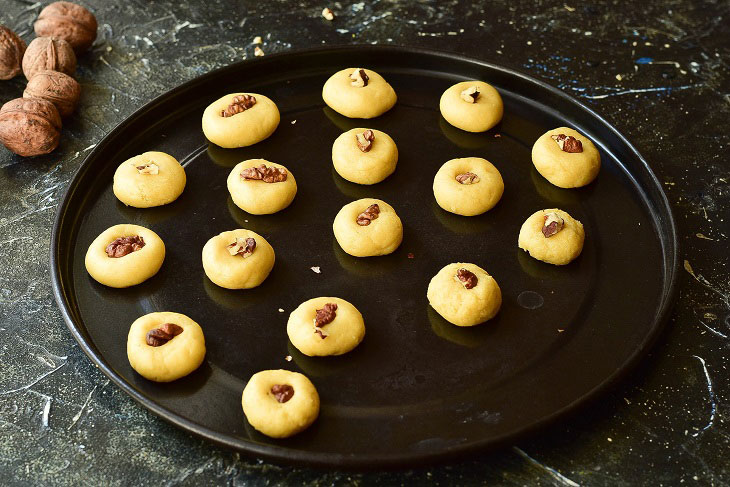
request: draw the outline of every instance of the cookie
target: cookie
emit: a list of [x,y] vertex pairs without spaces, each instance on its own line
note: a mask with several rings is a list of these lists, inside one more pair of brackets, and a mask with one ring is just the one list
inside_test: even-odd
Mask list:
[[500,173],[495,166],[485,159],[473,157],[452,159],[441,166],[434,179],[433,186],[433,191],[437,202],[441,208],[449,212],[464,216],[472,216],[481,214],[493,208],[501,199],[504,189],[504,184]]
[[523,224],[519,233],[518,246],[529,253],[532,257],[545,262],[557,265],[566,265],[579,256],[583,247],[585,236],[583,225],[580,221],[574,219],[566,212],[559,209],[545,209],[533,213]]
[[343,178],[354,183],[366,185],[376,184],[382,181],[395,171],[398,158],[398,150],[392,138],[382,131],[362,128],[355,128],[340,135],[335,141],[332,148],[332,159],[335,170]]
[[292,173],[282,165],[276,164],[263,159],[250,159],[237,164],[230,173],[227,180],[227,187],[234,203],[243,210],[251,214],[258,215],[275,213],[284,209],[290,205],[296,195],[297,187],[296,181]]
[[186,175],[184,169],[175,158],[163,152],[146,152],[126,160],[118,167],[113,178],[113,191],[116,197],[125,205],[139,208],[146,208],[164,205],[175,201],[182,193],[186,185]]
[[593,181],[598,174],[601,164],[599,152],[591,140],[573,129],[565,127],[560,127],[547,132],[537,139],[532,149],[532,161],[538,172],[553,185],[563,188],[573,188],[585,186]]
[[344,116],[351,118],[362,118],[367,119],[376,117],[381,115],[393,107],[397,99],[394,89],[379,74],[371,70],[360,68],[347,68],[334,74],[325,82],[322,92],[323,100],[330,108]]
[[198,368],[203,361],[206,352],[205,341],[202,329],[196,322],[183,314],[171,312],[155,312],[143,316],[134,321],[130,328],[127,341],[127,354],[130,364],[135,371],[147,379],[158,382],[168,382],[176,380],[189,374]]
[[249,423],[257,430],[265,435],[275,438],[285,438],[301,432],[312,424],[319,415],[320,401],[316,388],[308,378],[300,373],[284,370],[266,370],[257,373],[252,376],[245,387],[242,394],[242,405],[243,411]]
[[299,351],[308,356],[319,356],[340,355],[348,352],[355,348],[362,340],[365,334],[365,327],[362,315],[352,304],[342,299],[334,297],[319,297],[308,300],[301,304],[290,314],[287,325],[287,333],[291,342]]
[[333,232],[338,243],[345,252],[356,257],[362,257],[386,255],[396,250],[402,241],[403,235],[403,229],[401,221],[393,208],[382,200],[365,198],[347,204],[336,215],[333,225]]
[[93,279],[106,286],[117,288],[124,288],[141,283],[153,276],[158,272],[165,258],[165,247],[163,242],[157,234],[151,230],[137,225],[127,224],[121,224],[110,227],[100,234],[90,245],[85,257],[85,264],[87,271]]
[[467,263],[452,263],[441,269],[430,281],[427,292],[427,296],[429,303],[437,313],[452,324],[463,327],[473,326],[492,319],[499,311],[502,301],[501,291],[495,279],[479,266]]
[[475,80],[457,83],[446,90],[442,95],[440,101],[440,111],[445,120],[454,126],[468,132],[483,132],[489,130],[501,121],[504,109],[502,99],[497,90],[487,83]]
[[224,288],[231,289],[247,289],[256,287],[262,283],[272,270],[275,260],[275,254],[273,248],[261,235],[246,229],[239,229],[231,231],[226,231],[208,240],[202,251],[202,262],[205,273],[212,282]]
[[280,121],[280,113],[275,103],[264,95],[253,93],[233,93],[216,100],[205,109],[202,119],[202,128],[206,138],[216,145],[225,148],[236,148],[249,146],[257,143],[269,137],[276,129]]

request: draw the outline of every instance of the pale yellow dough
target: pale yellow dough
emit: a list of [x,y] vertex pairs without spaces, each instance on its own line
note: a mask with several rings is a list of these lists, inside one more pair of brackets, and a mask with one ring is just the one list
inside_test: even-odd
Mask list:
[[[172,312],[154,312],[138,318],[130,327],[127,343],[127,353],[130,364],[134,370],[147,379],[158,382],[170,382],[185,376],[197,369],[203,361],[206,352],[205,341],[202,329],[197,323],[185,315]],[[166,343],[158,347],[149,346],[146,342],[146,336],[148,332],[166,323],[173,323],[183,328],[183,332],[176,336]]]
[[[175,201],[182,193],[186,184],[186,175],[184,169],[175,158],[163,152],[150,151],[133,157],[120,164],[113,177],[113,191],[116,197],[125,205],[139,208],[146,208],[164,205]],[[155,164],[157,174],[142,173],[136,168],[147,166],[151,168],[151,164]]]
[[392,138],[382,131],[371,129],[375,136],[371,148],[368,152],[362,152],[358,147],[355,136],[369,129],[363,128],[355,128],[340,135],[335,141],[332,148],[332,157],[334,168],[341,177],[356,184],[371,185],[382,181],[394,172],[398,159],[398,149]]
[[391,85],[386,82],[384,78],[377,73],[368,69],[364,69],[369,78],[367,86],[357,87],[351,85],[350,74],[357,69],[353,67],[342,70],[332,75],[324,84],[322,94],[324,102],[331,108],[342,115],[351,118],[362,118],[367,119],[379,116],[393,107],[397,99],[396,94]]
[[[153,276],[158,272],[163,263],[165,256],[165,247],[163,242],[157,234],[151,230],[137,225],[127,224],[120,224],[111,227],[100,234],[90,245],[85,257],[85,265],[88,272],[96,281],[107,286],[117,288],[123,288],[139,284]],[[146,245],[139,250],[118,258],[109,257],[106,252],[106,247],[117,238],[137,236],[141,237]]]
[[[386,255],[395,251],[403,240],[403,229],[401,221],[393,208],[388,204],[381,200],[369,198],[364,198],[345,205],[336,215],[333,225],[333,232],[338,243],[345,252],[356,257],[364,257]],[[368,226],[361,226],[356,223],[357,216],[373,204],[379,204],[380,213],[377,219],[372,220]]]
[[[560,127],[547,132],[537,139],[532,149],[532,160],[538,172],[550,182],[556,186],[563,188],[574,188],[584,186],[592,182],[598,174],[601,165],[600,154],[591,140],[573,129],[565,127]],[[576,137],[582,144],[583,152],[577,153],[564,152],[550,136],[560,134]]]
[[[452,324],[464,327],[477,325],[493,318],[499,311],[502,301],[501,291],[495,279],[479,266],[468,263],[452,263],[441,269],[430,281],[427,292],[428,301],[435,311]],[[478,280],[477,285],[470,289],[466,289],[460,280],[456,277],[458,271],[461,267],[477,275]]]
[[[566,212],[559,209],[545,209],[533,213],[523,224],[519,233],[518,246],[529,253],[532,257],[545,262],[557,265],[566,265],[579,256],[583,247],[585,236],[583,225],[580,221],[574,219]],[[543,235],[542,230],[545,220],[545,215],[550,212],[556,212],[564,221],[564,226],[558,233],[547,238]]]
[[[236,148],[249,146],[257,143],[269,137],[276,129],[280,121],[280,113],[275,103],[264,95],[253,93],[233,93],[224,96],[210,104],[204,112],[202,119],[202,128],[206,138],[216,145],[225,148]],[[256,97],[256,104],[244,111],[229,117],[222,117],[220,113],[229,106],[235,96],[247,94]]]
[[[243,228],[224,232],[208,240],[202,251],[202,262],[205,273],[212,282],[224,288],[231,289],[247,289],[256,287],[262,283],[272,270],[275,260],[274,250],[264,237],[252,231]],[[254,238],[256,242],[256,247],[253,253],[246,257],[230,254],[228,245],[235,242],[237,237],[245,239]]]
[[[309,356],[319,356],[340,355],[348,352],[357,346],[362,340],[365,334],[365,327],[362,315],[351,303],[340,298],[332,297],[318,297],[306,301],[298,306],[290,315],[287,325],[287,333],[292,344],[302,353]],[[337,305],[336,315],[333,321],[319,328],[315,327],[316,309],[322,309],[327,303],[333,303]],[[318,329],[327,337],[323,338],[314,331]]]
[[[475,80],[457,83],[446,90],[442,95],[440,101],[440,111],[445,120],[457,128],[470,132],[483,132],[489,130],[501,121],[504,111],[502,99],[497,90],[487,83]],[[461,93],[473,86],[477,88],[480,94],[475,103],[470,103],[461,99]]]
[[[234,203],[243,210],[253,215],[271,214],[283,210],[291,204],[297,192],[297,185],[293,174],[285,166],[262,159],[250,159],[237,164],[230,173],[227,180],[227,187]],[[259,180],[245,180],[241,177],[241,173],[245,168],[257,167],[263,164],[270,167],[282,168],[287,170],[287,181],[269,183]]]
[[[262,371],[253,375],[245,387],[242,394],[242,405],[243,411],[249,423],[257,430],[265,435],[275,438],[285,438],[301,432],[312,424],[319,415],[320,401],[316,388],[307,377],[299,373],[280,369]],[[280,404],[270,390],[275,385],[289,385],[295,390],[289,401]]]
[[[433,191],[437,202],[442,209],[463,216],[472,216],[481,214],[493,208],[501,199],[504,189],[504,184],[500,173],[495,166],[485,159],[473,157],[453,159],[441,166],[434,179],[433,186]],[[461,184],[456,179],[457,175],[468,173],[476,174],[479,179],[477,183],[470,184]]]

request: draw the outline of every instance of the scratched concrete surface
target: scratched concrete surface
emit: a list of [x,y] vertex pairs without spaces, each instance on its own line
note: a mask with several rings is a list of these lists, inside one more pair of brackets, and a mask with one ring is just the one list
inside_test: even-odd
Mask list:
[[[208,0],[201,2],[84,1],[99,19],[99,36],[91,52],[81,57],[77,77],[84,88],[80,110],[65,123],[61,147],[50,156],[24,160],[0,148],[0,473],[4,485],[344,485],[500,484],[505,485],[721,485],[730,483],[730,425],[727,419],[730,379],[727,367],[730,338],[729,228],[727,219],[730,208],[730,68],[730,2],[662,0],[577,3],[573,1],[411,2],[398,0],[329,4],[337,17],[333,23],[321,19],[322,2]],[[47,259],[52,221],[59,198],[87,152],[122,119],[145,102],[183,82],[218,67],[253,56],[252,38],[262,35],[266,54],[321,44],[389,43],[451,50],[521,70],[561,88],[597,110],[638,145],[662,181],[676,213],[684,266],[677,305],[667,330],[649,358],[623,384],[590,409],[513,448],[449,466],[390,473],[351,474],[281,467],[223,450],[176,429],[141,408],[96,370],[71,338],[52,297]],[[0,21],[31,41],[33,20],[45,2],[0,0]],[[0,82],[1,102],[21,95],[24,81]]]

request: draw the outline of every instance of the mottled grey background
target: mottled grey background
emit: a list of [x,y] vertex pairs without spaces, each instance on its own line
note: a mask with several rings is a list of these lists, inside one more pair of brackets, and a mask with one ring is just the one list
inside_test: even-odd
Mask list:
[[[727,367],[730,338],[729,226],[730,192],[730,68],[730,2],[645,0],[641,2],[598,1],[585,4],[572,1],[413,2],[396,0],[329,4],[337,18],[329,23],[319,15],[325,3],[310,2],[209,0],[192,2],[130,0],[122,2],[95,0],[82,2],[99,18],[99,36],[91,52],[81,57],[77,77],[84,89],[79,111],[65,123],[60,149],[45,158],[23,159],[0,149],[0,483],[8,485],[250,485],[313,484],[420,485],[424,484],[579,485],[725,485],[730,483],[730,425],[727,420],[730,379]],[[139,106],[180,83],[221,66],[253,56],[252,38],[262,36],[265,53],[326,44],[370,43],[397,44],[450,50],[520,70],[558,87],[594,108],[636,143],[664,185],[678,220],[683,266],[676,309],[665,333],[649,357],[624,384],[579,415],[513,448],[448,466],[394,473],[351,474],[280,467],[225,451],[176,429],[142,409],[97,371],[72,339],[53,300],[48,271],[49,240],[56,204],[86,154],[105,134]],[[32,22],[46,1],[0,0],[0,22],[17,31],[27,42],[33,38]],[[24,78],[0,83],[0,102],[22,96]]]

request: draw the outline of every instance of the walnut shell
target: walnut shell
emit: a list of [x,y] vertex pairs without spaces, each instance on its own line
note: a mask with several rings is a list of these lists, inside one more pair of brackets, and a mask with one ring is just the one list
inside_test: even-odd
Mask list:
[[29,44],[24,55],[22,63],[22,68],[25,75],[28,80],[38,71],[47,70],[59,71],[69,75],[74,74],[76,67],[76,58],[73,50],[67,42],[61,39],[46,37],[38,37]]
[[32,156],[46,154],[54,150],[58,145],[60,137],[61,121],[60,115],[53,104],[43,99],[35,99],[17,98],[6,103],[0,109],[0,140],[8,149],[21,156]]
[[21,73],[21,63],[26,47],[26,43],[11,30],[4,26],[0,25],[0,80],[7,80],[12,78]]
[[97,37],[97,21],[93,14],[84,7],[70,2],[59,1],[50,4],[41,11],[34,25],[35,34],[40,37],[54,37],[67,41],[78,54],[89,48]]
[[52,103],[56,106],[61,117],[65,117],[71,114],[74,110],[79,100],[81,93],[81,88],[78,82],[71,77],[63,73],[56,71],[45,70],[36,72],[29,81],[23,95],[24,98],[36,98],[43,99]]

